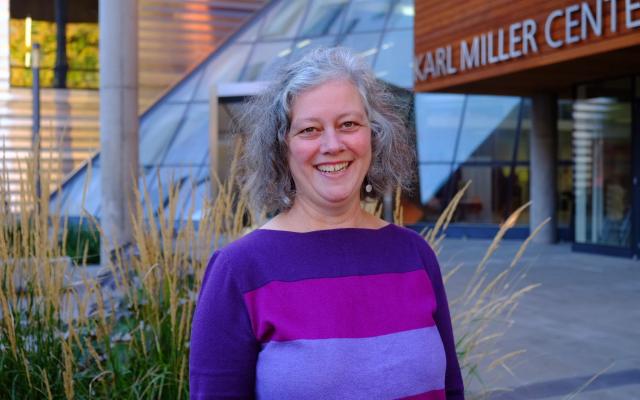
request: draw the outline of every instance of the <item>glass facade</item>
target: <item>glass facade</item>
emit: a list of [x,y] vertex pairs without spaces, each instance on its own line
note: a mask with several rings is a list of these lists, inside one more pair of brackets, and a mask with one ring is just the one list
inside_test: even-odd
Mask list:
[[[211,160],[209,144],[209,98],[211,87],[223,83],[266,81],[274,69],[299,57],[315,47],[341,45],[350,47],[373,67],[379,77],[409,93],[412,86],[413,30],[413,1],[375,0],[293,0],[271,2],[267,7],[189,74],[140,118],[140,152],[141,186],[146,184],[151,196],[151,203],[144,205],[157,209],[166,203],[168,190],[159,196],[157,192],[157,176],[167,185],[170,180],[179,187],[185,211],[193,198],[197,218],[203,200],[211,190]],[[61,200],[63,209],[71,216],[81,216],[84,210],[96,216],[100,216],[99,200],[97,195],[100,191],[99,174],[99,153],[64,184],[62,191],[54,196],[54,203]],[[215,164],[222,168],[215,172],[223,178],[233,153],[233,139],[229,133],[236,104],[222,99],[218,109],[220,119],[218,146],[214,153]],[[92,189],[83,196],[84,187]]]
[[[439,216],[443,208],[466,181],[473,181],[454,218],[454,222],[495,226],[521,205],[529,201],[529,139],[531,127],[529,100],[516,97],[439,94],[412,94],[413,76],[413,2],[405,0],[390,1],[336,0],[274,1],[186,77],[142,117],[140,131],[141,180],[153,195],[149,206],[155,208],[165,205],[167,193],[157,195],[157,176],[179,185],[185,208],[192,200],[196,205],[196,218],[205,195],[211,192],[211,162],[215,163],[218,175],[223,179],[233,154],[234,142],[230,132],[240,97],[228,101],[222,98],[218,108],[220,118],[218,144],[212,157],[209,145],[209,94],[212,86],[223,83],[265,81],[274,68],[296,59],[317,46],[341,45],[350,47],[372,66],[377,76],[414,100],[412,122],[417,135],[418,179],[416,192],[404,199],[406,223],[431,223]],[[572,179],[572,143],[571,102],[560,102],[558,165],[559,224],[570,225],[573,206]],[[78,194],[85,186],[93,188],[90,193],[99,193],[99,155],[91,161],[91,177],[86,167],[68,180],[60,198],[69,215],[81,215],[83,195]],[[90,213],[99,216],[99,202],[92,198]],[[526,226],[528,219],[526,215],[519,222]]]
[[577,88],[577,99],[574,105],[573,115],[575,123],[573,135],[575,170],[574,190],[575,194],[575,243],[600,245],[629,248],[631,238],[632,172],[631,166],[632,122],[632,79],[628,78],[582,85]]

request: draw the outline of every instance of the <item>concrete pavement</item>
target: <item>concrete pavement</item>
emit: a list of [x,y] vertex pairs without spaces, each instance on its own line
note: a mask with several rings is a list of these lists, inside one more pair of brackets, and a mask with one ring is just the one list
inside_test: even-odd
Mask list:
[[[525,295],[513,316],[514,324],[500,341],[499,346],[504,353],[514,350],[526,349],[526,353],[517,357],[510,365],[511,371],[501,368],[482,374],[488,387],[508,389],[489,396],[493,400],[549,399],[556,400],[567,399],[596,375],[595,380],[581,390],[573,399],[601,400],[616,399],[640,399],[640,261],[572,252],[569,244],[548,245],[530,244],[518,267],[528,269],[522,284],[541,283],[540,287]],[[448,296],[452,299],[461,292],[490,243],[485,240],[446,239],[439,258],[444,270],[462,263],[463,267],[447,283]],[[509,264],[522,241],[504,241],[487,266],[489,273],[497,273]],[[480,387],[477,383],[470,388]]]

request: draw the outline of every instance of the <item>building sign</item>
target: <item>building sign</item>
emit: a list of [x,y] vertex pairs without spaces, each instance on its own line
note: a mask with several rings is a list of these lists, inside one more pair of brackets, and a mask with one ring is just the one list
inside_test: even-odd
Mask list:
[[[437,1],[417,1],[416,20],[416,51],[414,63],[414,77],[417,86],[458,75],[467,74],[505,64],[516,64],[520,61],[542,57],[569,49],[596,43],[613,38],[635,34],[637,40],[636,44],[640,46],[640,0],[550,1],[544,2],[530,1],[466,1],[452,2],[454,10],[437,7]],[[442,18],[437,19],[437,13],[429,12],[430,6],[443,12]],[[444,26],[445,21],[462,29],[453,30]],[[485,18],[478,18],[478,14],[464,18],[470,11],[478,13]],[[536,9],[535,3],[547,5],[546,9]],[[508,21],[509,16],[521,16]],[[600,46],[600,50],[607,50],[607,46]],[[491,8],[484,13],[488,3]],[[431,30],[427,24],[435,24]],[[627,39],[626,44],[634,44]],[[492,21],[491,14],[496,15]]]

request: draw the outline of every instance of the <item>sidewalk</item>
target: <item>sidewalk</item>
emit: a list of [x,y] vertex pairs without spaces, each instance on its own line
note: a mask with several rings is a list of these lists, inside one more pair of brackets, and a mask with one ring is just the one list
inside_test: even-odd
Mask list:
[[[500,341],[500,349],[505,352],[526,349],[526,353],[519,356],[511,364],[513,375],[501,368],[483,376],[491,388],[502,387],[511,390],[491,396],[491,400],[566,399],[595,375],[602,373],[574,399],[592,400],[625,399],[640,399],[640,261],[572,252],[569,244],[549,245],[531,244],[520,261],[520,267],[529,269],[523,283],[541,283],[540,287],[525,295],[514,315],[515,323]],[[463,262],[463,266],[447,284],[449,297],[454,298],[460,291],[491,242],[484,240],[446,239],[439,258],[445,271]],[[522,241],[504,241],[488,266],[488,271],[499,271],[510,262]]]

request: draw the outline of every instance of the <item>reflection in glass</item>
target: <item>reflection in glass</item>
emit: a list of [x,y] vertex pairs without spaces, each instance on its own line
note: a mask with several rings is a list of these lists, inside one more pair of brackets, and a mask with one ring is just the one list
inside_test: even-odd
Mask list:
[[241,67],[245,62],[251,47],[249,44],[238,44],[229,46],[228,51],[223,52],[216,57],[211,59],[205,69],[203,78],[197,89],[194,101],[208,101],[210,93],[211,86],[217,83],[224,82],[224,83],[237,81],[239,78]]
[[464,114],[464,120],[458,145],[456,158],[457,162],[496,160],[512,160],[517,128],[520,98],[501,96],[470,96]]
[[208,127],[209,119],[209,105],[205,103],[195,103],[190,105],[186,117],[179,130],[172,142],[164,158],[161,162],[163,164],[176,166],[177,165],[191,165],[201,162],[208,152],[209,148],[209,131]]
[[343,31],[345,33],[359,32],[378,31],[382,30],[384,27],[385,19],[391,2],[384,0],[375,1],[367,0],[353,0],[347,16]]
[[282,1],[271,10],[264,21],[259,37],[260,40],[269,39],[282,39],[291,38],[296,35],[306,7],[309,2],[308,0],[288,0]]
[[180,104],[161,104],[153,109],[142,118],[140,128],[139,163],[143,166],[159,164],[168,150],[170,144],[185,116],[187,104],[184,103]]
[[[631,106],[627,99],[623,100],[613,94],[620,81],[612,81],[611,85],[605,84],[580,87],[578,91],[580,99],[574,102],[574,110],[573,114],[575,125],[573,136],[575,173],[574,179],[575,209],[575,242],[627,247],[630,245],[630,231],[631,195],[630,191],[631,173],[630,151],[631,145]],[[598,96],[599,92],[606,95]]]
[[408,30],[404,31],[391,31],[386,33],[380,47],[380,53],[377,58],[375,68],[375,72],[377,77],[385,81],[404,88],[412,88],[413,84],[413,31]]
[[335,42],[336,39],[335,36],[326,36],[317,38],[303,39],[296,42],[293,47],[293,52],[289,59],[291,62],[299,59],[303,55],[312,50],[321,46],[328,47],[332,46]]
[[415,101],[415,108],[418,154],[418,162],[452,162],[458,134],[462,121],[461,117],[466,103],[466,96],[454,94],[416,94]]
[[[509,166],[473,165],[462,165],[452,173],[448,174],[447,179],[440,181],[437,188],[431,187],[427,188],[434,194],[426,201],[422,195],[423,203],[424,219],[431,222],[436,221],[452,197],[470,180],[471,183],[461,200],[456,210],[453,221],[466,223],[497,224],[502,223],[515,209],[529,201],[529,168],[524,166],[513,169]],[[446,170],[451,171],[448,166],[437,164],[421,165],[421,176],[429,176],[435,172],[441,176]],[[525,212],[517,223],[525,225],[528,223],[528,216]],[[421,190],[424,185],[421,178]]]
[[399,0],[395,5],[389,18],[389,22],[387,24],[387,29],[408,28],[413,28],[414,22],[415,11],[414,0]]
[[556,170],[557,182],[556,217],[558,226],[570,226],[573,212],[573,167],[570,165],[559,165]]
[[557,127],[558,135],[558,151],[557,156],[558,160],[569,161],[572,159],[572,155],[573,149],[572,145],[573,127],[573,117],[572,119],[573,101],[560,100],[558,104],[558,123]]
[[372,66],[374,58],[378,51],[378,47],[381,34],[379,33],[369,33],[365,34],[352,34],[345,37],[341,45],[352,49],[356,55],[364,59],[368,65]]
[[318,36],[338,33],[346,12],[348,4],[348,0],[315,0],[309,10],[305,21],[301,29],[299,36],[303,37],[308,36]]
[[177,87],[170,91],[170,92],[166,98],[166,102],[187,102],[192,100],[194,90],[198,87],[202,77],[202,68],[197,68],[199,69],[194,70],[190,75],[180,82],[179,82]]
[[266,80],[271,72],[272,74],[277,68],[285,63],[292,51],[292,43],[288,41],[286,42],[271,42],[256,44],[252,54],[251,58],[247,64],[241,80],[246,81]]

